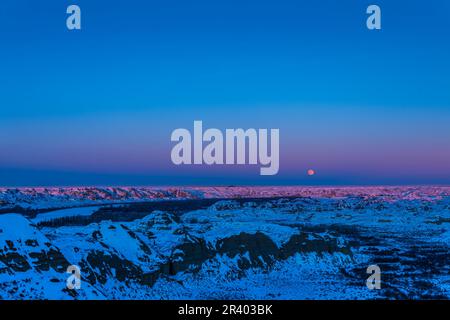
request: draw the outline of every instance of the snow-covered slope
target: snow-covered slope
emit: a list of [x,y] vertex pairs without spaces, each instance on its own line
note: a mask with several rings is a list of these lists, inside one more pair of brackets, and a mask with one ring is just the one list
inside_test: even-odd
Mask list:
[[[67,268],[71,264],[64,256],[57,247],[51,244],[51,241],[26,219],[22,216],[17,214],[5,214],[0,216],[0,299],[7,299],[29,298],[36,299],[67,299],[71,298],[70,292],[65,287],[66,280],[67,276],[66,272]],[[79,297],[96,299],[104,297],[87,283],[84,289],[81,293]]]
[[[0,298],[57,299],[217,299],[295,299],[446,298],[450,297],[449,261],[450,201],[447,188],[392,187],[388,188],[271,188],[248,189],[235,199],[214,201],[205,207],[200,199],[210,197],[228,198],[237,190],[225,188],[193,189],[185,194],[195,194],[203,205],[196,206],[191,202],[182,211],[172,207],[157,211],[152,204],[97,205],[89,207],[71,208],[42,213],[30,218],[20,214],[0,214]],[[81,267],[82,285],[81,290],[67,290],[65,281],[69,264]],[[367,266],[377,264],[382,270],[382,290],[367,290]],[[278,198],[296,192],[312,193],[308,196]]]

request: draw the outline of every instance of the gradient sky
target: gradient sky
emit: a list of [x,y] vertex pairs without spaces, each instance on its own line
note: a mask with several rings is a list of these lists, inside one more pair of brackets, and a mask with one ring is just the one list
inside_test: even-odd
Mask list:
[[[338,1],[263,0],[123,1],[119,2],[83,0],[37,1],[3,0],[0,6],[0,186],[56,185],[249,184],[303,184],[307,185],[360,184],[450,184],[450,3],[445,0],[413,1],[381,1],[344,0]],[[280,170],[277,176],[265,177],[259,176],[259,166],[174,166],[170,160],[170,132],[179,127],[191,129],[194,120],[202,120],[205,128],[280,128]],[[66,7],[77,3],[82,9],[82,31],[68,31],[65,24]],[[366,9],[369,4],[378,4],[382,10],[382,31],[370,31],[365,27]],[[311,178],[305,174],[310,167],[318,173]]]

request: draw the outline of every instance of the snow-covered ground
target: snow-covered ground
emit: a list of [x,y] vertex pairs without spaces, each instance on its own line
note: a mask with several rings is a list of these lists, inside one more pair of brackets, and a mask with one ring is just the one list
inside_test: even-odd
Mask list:
[[35,218],[32,219],[33,222],[37,224],[45,221],[45,222],[56,219],[63,218],[81,216],[89,216],[93,214],[94,212],[98,211],[99,207],[98,206],[94,206],[92,207],[85,207],[65,209],[52,211],[47,213],[38,214]]
[[[162,211],[144,203],[134,204],[131,197],[112,196],[99,198],[90,199],[92,206],[78,207],[84,199],[74,195],[75,189],[39,191],[26,201],[30,207],[41,208],[54,197],[58,198],[57,210],[35,214],[10,212],[0,215],[0,299],[237,299],[448,299],[450,295],[450,198],[447,187],[373,187],[365,188],[221,187],[217,188],[171,188],[173,197],[190,199],[221,198],[205,206],[193,206],[191,210],[166,209]],[[80,266],[82,275],[82,289],[73,291],[66,288],[67,269],[71,265]],[[382,290],[370,290],[366,287],[367,267],[375,264],[381,268]],[[1,190],[10,200],[13,193],[22,205],[31,190]],[[134,194],[143,190],[130,188],[125,190]],[[9,203],[10,208],[17,208],[18,203]],[[82,193],[87,189],[77,188],[75,192]],[[101,192],[95,188],[87,194]],[[76,207],[66,208],[72,202]],[[109,205],[119,202],[123,205]]]

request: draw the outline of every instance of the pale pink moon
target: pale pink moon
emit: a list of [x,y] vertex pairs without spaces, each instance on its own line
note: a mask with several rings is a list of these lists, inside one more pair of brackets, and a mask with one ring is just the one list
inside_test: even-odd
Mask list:
[[315,171],[313,169],[309,169],[308,171],[307,169],[307,173],[309,176],[313,176],[315,173]]

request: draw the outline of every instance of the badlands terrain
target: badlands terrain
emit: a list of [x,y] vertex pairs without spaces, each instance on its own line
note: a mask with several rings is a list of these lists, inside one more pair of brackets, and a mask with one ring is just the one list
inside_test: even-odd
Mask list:
[[[450,292],[450,187],[134,187],[0,188],[0,299],[449,299]],[[371,265],[378,265],[381,271],[381,290],[369,290],[366,285],[367,269]],[[77,265],[81,272],[81,288],[75,291],[67,288],[67,267]]]

